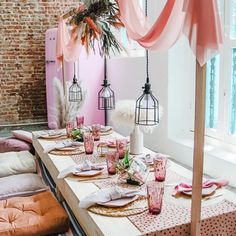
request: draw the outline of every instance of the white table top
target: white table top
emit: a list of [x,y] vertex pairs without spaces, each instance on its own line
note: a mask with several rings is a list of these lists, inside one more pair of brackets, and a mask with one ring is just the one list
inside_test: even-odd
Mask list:
[[[128,218],[124,217],[108,217],[95,214],[87,211],[87,210],[78,208],[78,204],[81,199],[94,192],[99,189],[96,185],[91,182],[79,182],[76,177],[68,177],[64,179],[56,179],[59,172],[64,169],[75,164],[74,160],[69,156],[59,156],[48,154],[43,152],[43,150],[46,146],[50,145],[56,141],[41,139],[37,139],[33,138],[33,144],[37,154],[42,160],[49,171],[59,190],[64,198],[67,202],[74,213],[79,222],[88,236],[93,235],[120,236],[120,235],[124,236],[141,235],[141,232],[130,222]],[[169,160],[169,168],[184,177],[191,179],[192,177],[192,172],[181,166]],[[218,193],[223,193],[223,197],[235,203],[236,205],[236,195],[228,190],[222,189],[220,190],[216,190],[220,192]],[[205,202],[207,204],[211,204],[218,199],[213,199]],[[114,133],[108,137],[110,138],[120,136],[116,133]],[[153,153],[149,150],[145,148],[144,153]],[[190,198],[186,204],[190,204],[191,204]],[[108,138],[107,135],[103,138]],[[169,189],[174,188],[170,186]]]

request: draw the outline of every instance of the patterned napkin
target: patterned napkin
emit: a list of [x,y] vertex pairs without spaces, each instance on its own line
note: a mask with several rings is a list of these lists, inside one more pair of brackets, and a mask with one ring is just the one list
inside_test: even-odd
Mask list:
[[69,140],[63,140],[65,141],[58,142],[48,146],[44,149],[44,153],[47,153],[53,150],[58,149],[64,148],[67,147],[81,146],[81,143]]
[[[217,188],[228,185],[229,182],[227,180],[223,179],[210,179],[203,182],[202,186],[203,190],[205,188],[209,188],[216,184]],[[190,183],[182,182],[175,186],[175,187],[173,191],[172,195],[175,195],[179,193],[188,192],[192,192],[192,184]]]
[[79,206],[81,208],[88,208],[93,205],[98,203],[102,204],[103,203],[109,202],[109,201],[118,199],[127,198],[133,197],[137,195],[142,196],[146,196],[146,192],[138,190],[129,189],[121,188],[117,186],[113,187],[104,189],[101,189],[96,192],[92,194],[91,194],[80,201]]
[[90,162],[91,161],[85,160],[84,163],[78,165],[74,165],[69,167],[62,170],[57,177],[58,179],[62,179],[71,174],[76,172],[77,173],[86,171],[95,170],[100,170],[104,169],[104,166],[102,166],[97,164],[95,165]]

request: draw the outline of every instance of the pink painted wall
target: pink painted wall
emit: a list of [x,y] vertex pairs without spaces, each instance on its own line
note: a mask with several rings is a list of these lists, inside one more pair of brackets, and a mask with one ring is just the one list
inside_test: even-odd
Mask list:
[[[89,124],[97,123],[104,124],[104,112],[98,110],[98,102],[97,95],[103,81],[103,71],[104,65],[103,60],[100,56],[97,49],[95,55],[91,49],[89,56],[84,48],[81,53],[79,60],[76,63],[76,78],[82,81],[81,86],[83,90],[87,92],[84,103],[79,113],[85,117],[85,124]],[[58,68],[56,61],[56,38],[57,28],[46,30],[45,39],[45,50],[46,72],[46,87],[47,105],[48,127],[51,128],[56,128],[53,115],[54,109],[55,100],[55,96],[53,92],[53,88],[52,81],[55,76],[61,80],[62,80],[62,70]],[[74,64],[66,62],[64,66],[65,76],[66,81],[72,81],[74,72]]]

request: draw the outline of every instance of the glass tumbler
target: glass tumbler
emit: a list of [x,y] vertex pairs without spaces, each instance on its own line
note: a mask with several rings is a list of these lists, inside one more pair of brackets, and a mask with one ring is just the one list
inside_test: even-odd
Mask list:
[[165,181],[166,173],[166,167],[167,161],[166,157],[158,156],[153,159],[154,169],[155,180],[159,182]]
[[116,141],[116,145],[117,151],[119,154],[119,159],[123,159],[125,155],[127,148],[127,140],[125,139],[117,139]]
[[74,128],[74,121],[69,121],[67,122],[66,123],[66,129],[67,137],[70,138],[72,137],[72,131]]
[[99,141],[100,139],[101,129],[101,125],[99,124],[96,124],[92,125],[92,134],[94,138],[94,141]]
[[78,115],[77,114],[76,119],[77,128],[81,128],[84,124],[84,116],[80,116]]
[[93,154],[94,145],[94,141],[93,137],[91,133],[85,133],[84,136],[84,143],[85,153],[88,154]]
[[106,156],[107,170],[109,175],[115,175],[116,173],[116,167],[119,157],[118,153],[115,151],[111,151],[109,152],[108,152]]
[[156,215],[160,213],[161,213],[162,205],[163,196],[164,192],[164,188],[162,184],[159,184],[155,182],[153,182],[148,184],[147,185],[147,191],[148,205],[149,213],[154,214],[152,215]]

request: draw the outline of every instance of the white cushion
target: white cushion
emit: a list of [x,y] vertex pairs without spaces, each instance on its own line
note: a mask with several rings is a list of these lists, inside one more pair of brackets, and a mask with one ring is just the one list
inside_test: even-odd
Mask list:
[[20,152],[12,152],[0,153],[0,177],[3,177],[11,175],[26,173],[32,173],[36,172],[36,165],[34,156],[29,152],[27,151],[22,151]]

